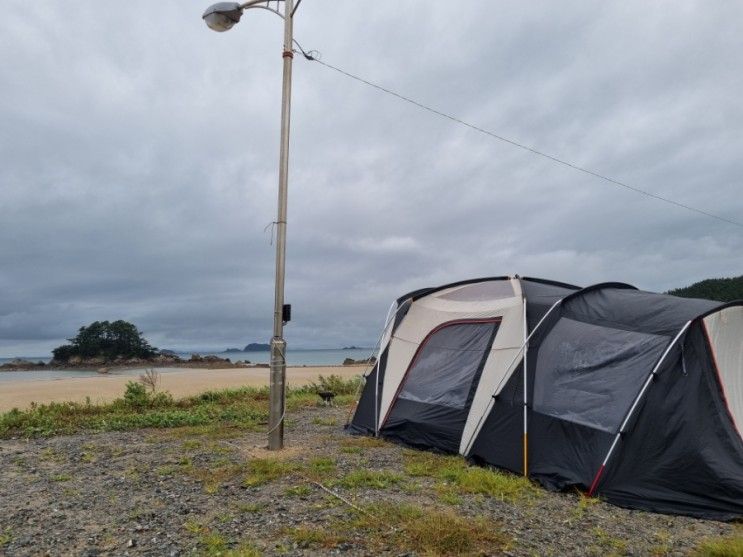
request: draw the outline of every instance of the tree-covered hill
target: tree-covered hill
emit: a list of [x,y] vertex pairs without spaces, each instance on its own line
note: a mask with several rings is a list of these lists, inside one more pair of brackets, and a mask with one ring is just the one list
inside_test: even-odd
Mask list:
[[106,321],[97,321],[86,327],[81,327],[76,337],[69,339],[70,343],[53,349],[54,362],[65,363],[74,357],[83,358],[102,358],[106,361],[112,361],[119,357],[126,358],[152,358],[158,350],[152,347],[133,324],[120,320],[112,322]]
[[743,300],[743,276],[730,278],[708,279],[696,283],[686,287],[675,289],[668,292],[668,294],[684,297],[709,299],[724,302],[736,300]]

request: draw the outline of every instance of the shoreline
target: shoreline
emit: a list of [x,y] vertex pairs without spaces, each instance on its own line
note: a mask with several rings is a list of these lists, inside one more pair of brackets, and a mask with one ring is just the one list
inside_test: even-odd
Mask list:
[[[14,408],[27,409],[33,404],[48,404],[52,402],[72,402],[85,403],[88,398],[92,404],[107,403],[122,397],[127,382],[137,380],[135,376],[99,374],[89,377],[78,377],[32,380],[5,381],[0,390],[0,413],[9,411]],[[158,390],[168,391],[176,398],[192,396],[208,391],[247,386],[260,387],[269,385],[269,367],[264,367],[215,369],[214,368],[185,368],[181,371],[175,371],[161,374]],[[338,375],[345,378],[363,374],[368,369],[366,365],[341,365],[337,366],[287,366],[287,385],[292,386],[302,386],[316,380],[320,376]]]
[[[28,361],[24,360],[0,364],[0,375],[4,372],[38,372],[42,371],[61,372],[96,372],[102,374],[119,371],[174,368],[210,370],[217,369],[268,369],[271,364],[262,362],[252,362],[245,360],[232,361],[228,358],[222,358],[211,356],[205,356],[186,360],[178,358],[161,358],[153,360],[136,360],[105,362],[83,361],[73,364],[58,364]],[[333,364],[292,364],[287,367],[324,367],[364,365],[370,365],[372,358],[356,360],[348,358],[343,363]]]

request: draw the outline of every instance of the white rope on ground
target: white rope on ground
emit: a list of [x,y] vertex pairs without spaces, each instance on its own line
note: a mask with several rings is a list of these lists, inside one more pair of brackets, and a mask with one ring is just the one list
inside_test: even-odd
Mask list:
[[[306,481],[318,487],[332,496],[336,498],[356,511],[372,519],[383,526],[387,526],[383,520],[373,514],[358,506],[344,497],[323,485],[323,484],[300,474],[299,476]],[[390,526],[390,532],[396,532],[399,530],[393,526]]]

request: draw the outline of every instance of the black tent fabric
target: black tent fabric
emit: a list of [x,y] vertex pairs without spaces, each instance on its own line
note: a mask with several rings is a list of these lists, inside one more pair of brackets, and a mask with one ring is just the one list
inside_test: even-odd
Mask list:
[[[601,474],[603,462],[646,379],[668,345],[688,321],[720,306],[717,302],[671,297],[613,285],[601,285],[570,294],[529,344],[529,475],[548,488],[557,490],[575,487],[598,494],[607,501],[627,507],[725,520],[743,516],[743,443],[724,412],[709,354],[699,324],[669,353],[630,424],[619,436],[618,448],[606,471]],[[514,432],[514,422],[520,418],[522,376],[514,374],[493,408],[469,455],[476,460],[520,472],[523,468],[523,459],[514,459],[520,439]],[[505,444],[492,440],[509,439]]]
[[726,410],[721,400],[707,344],[699,325],[691,329],[683,346],[684,365],[679,350],[673,365],[657,376],[638,414],[633,427],[623,440],[621,451],[607,469],[598,488],[602,497],[618,505],[670,513],[682,512],[695,516],[728,520],[740,517],[743,503],[743,442],[726,416]]
[[[743,442],[730,408],[743,408],[743,400],[728,401],[703,318],[728,306],[713,301],[688,299],[642,291],[622,283],[606,283],[584,288],[538,279],[518,278],[525,306],[525,338],[521,349],[524,356],[489,402],[469,443],[460,441],[498,324],[487,335],[484,328],[450,327],[441,344],[449,351],[444,356],[429,346],[407,362],[388,362],[389,347],[397,342],[394,333],[369,377],[350,428],[355,433],[376,434],[412,446],[463,454],[475,462],[527,474],[547,488],[557,490],[576,487],[620,506],[723,520],[743,517]],[[400,326],[415,303],[453,286],[421,289],[397,301],[404,314],[396,318],[394,327]],[[383,422],[379,398],[390,370],[399,382]],[[459,282],[456,286],[508,279],[499,277]],[[528,424],[528,443],[523,430],[525,420]],[[489,319],[500,324],[498,314]]]

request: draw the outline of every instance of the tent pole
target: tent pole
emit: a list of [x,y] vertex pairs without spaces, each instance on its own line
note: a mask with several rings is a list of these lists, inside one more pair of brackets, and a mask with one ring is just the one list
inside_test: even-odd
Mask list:
[[528,347],[528,335],[527,312],[527,307],[525,298],[523,298],[523,334],[525,346],[523,356],[523,473],[524,477],[528,477],[528,413],[527,409],[528,397],[528,381],[527,377],[528,367],[527,363]]
[[689,320],[668,345],[646,380],[634,401],[620,427],[609,449],[590,486],[587,496],[592,497],[595,492],[602,475],[629,421],[646,391],[673,347],[690,326],[693,320]]
[[379,393],[379,385],[380,365],[381,355],[383,348],[382,344],[387,331],[400,308],[398,306],[393,313],[393,309],[397,304],[396,300],[391,303],[385,319],[385,324],[382,333],[378,342],[376,369],[377,371],[375,381],[374,418],[375,416],[375,437],[378,437],[379,433],[379,410],[379,405],[378,401]]
[[[537,331],[546,319],[552,312],[556,308],[560,305],[563,299],[560,299],[555,302],[539,321],[532,331],[526,338],[509,364],[506,368],[507,371],[510,370],[525,347],[528,342]],[[465,455],[468,454],[471,449],[473,443],[481,428],[483,420],[490,412],[496,396],[495,392],[497,392],[503,382],[503,378],[496,387],[493,395],[490,400],[488,405],[483,414],[481,415],[466,447]]]

